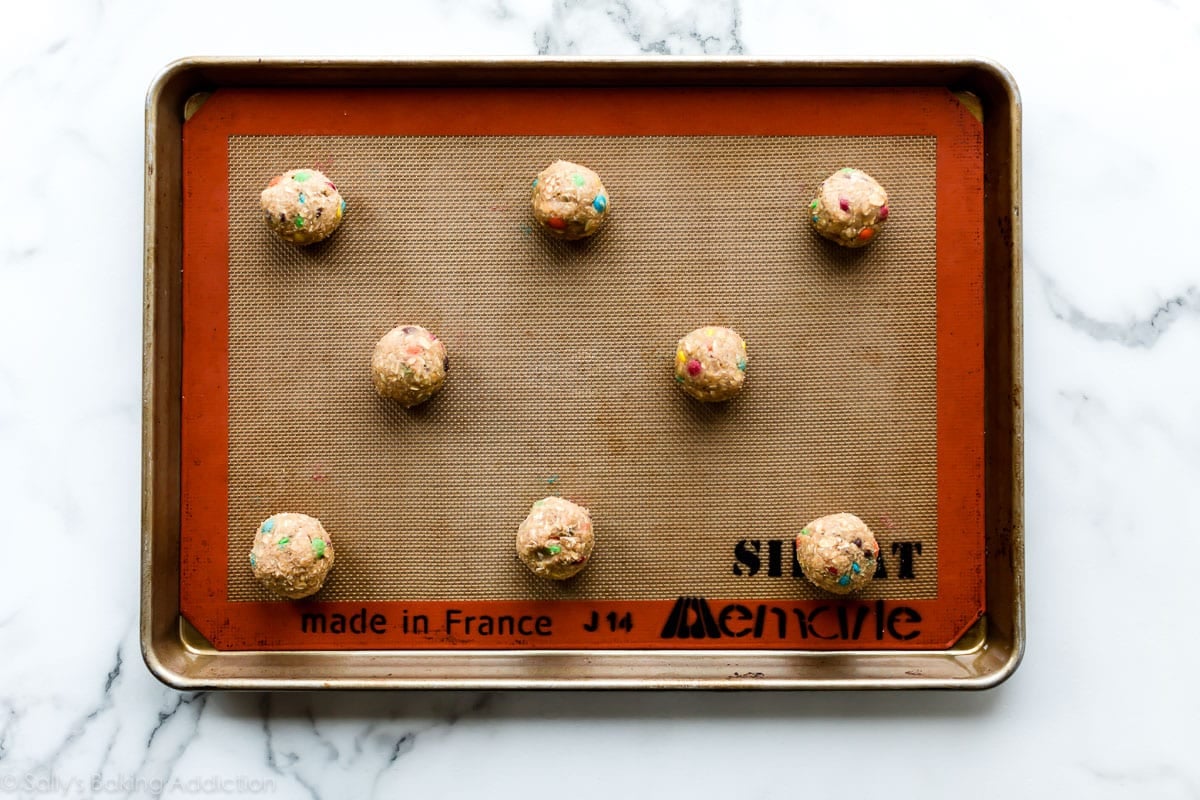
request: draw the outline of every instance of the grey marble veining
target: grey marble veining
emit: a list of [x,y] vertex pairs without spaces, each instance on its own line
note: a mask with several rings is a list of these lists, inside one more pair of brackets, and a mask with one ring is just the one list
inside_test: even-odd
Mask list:
[[742,55],[746,53],[741,37],[741,3],[737,0],[718,0],[681,7],[669,7],[656,3],[639,3],[622,0],[555,0],[548,20],[536,29],[534,40],[539,55],[576,55],[595,51],[598,44],[613,51],[647,55]]
[[[1200,795],[1191,721],[1199,706],[1187,669],[1200,653],[1191,632],[1190,549],[1200,530],[1192,501],[1200,476],[1199,275],[1190,222],[1200,175],[1191,77],[1200,67],[1200,7],[1189,2],[963,4],[951,0],[812,5],[773,0],[527,0],[254,4],[217,0],[202,7],[133,1],[20,5],[0,27],[0,146],[5,158],[5,234],[0,246],[0,478],[5,570],[0,586],[0,796],[138,797],[213,794],[323,798],[523,796],[566,785],[574,798],[673,796],[747,797],[831,795],[871,783],[902,796],[950,797],[969,785],[976,797],[1186,798]],[[141,267],[142,121],[144,91],[157,70],[179,55],[225,53],[273,55],[736,54],[767,56],[983,55],[1010,67],[1022,88],[1025,114],[1026,394],[1029,652],[1016,678],[987,694],[345,694],[177,693],[158,685],[141,664],[137,634]],[[849,745],[868,760],[839,768]]]
[[1097,341],[1112,341],[1127,347],[1153,347],[1157,342],[1175,323],[1188,316],[1196,315],[1200,310],[1200,292],[1195,285],[1189,285],[1178,294],[1164,300],[1143,317],[1119,321],[1100,319],[1090,315],[1067,299],[1052,278],[1044,274],[1034,272],[1035,277],[1039,277],[1049,309],[1056,319]]

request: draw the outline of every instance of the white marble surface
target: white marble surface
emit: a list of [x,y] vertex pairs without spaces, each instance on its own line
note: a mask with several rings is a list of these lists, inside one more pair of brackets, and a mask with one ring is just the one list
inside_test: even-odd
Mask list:
[[[204,794],[330,798],[539,795],[561,786],[574,798],[663,796],[762,798],[892,792],[895,797],[982,797],[1194,798],[1200,796],[1194,721],[1200,705],[1189,674],[1200,657],[1191,582],[1200,520],[1190,499],[1200,484],[1200,289],[1195,237],[1199,179],[1195,75],[1200,72],[1200,8],[1194,0],[1124,2],[887,2],[821,3],[654,0],[462,0],[458,2],[94,2],[7,4],[0,28],[0,150],[6,154],[0,246],[0,556],[0,796],[133,796]],[[1026,367],[1029,646],[1022,669],[1002,688],[983,694],[180,694],[158,685],[140,662],[137,636],[143,92],[160,66],[182,55],[539,54],[983,55],[1007,65],[1022,87],[1025,113]]]

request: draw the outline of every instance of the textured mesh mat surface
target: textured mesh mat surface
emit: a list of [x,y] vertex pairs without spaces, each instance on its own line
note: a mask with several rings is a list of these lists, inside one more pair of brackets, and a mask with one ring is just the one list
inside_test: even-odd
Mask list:
[[[783,540],[787,572],[793,538],[802,522],[833,511],[854,511],[877,532],[886,555],[893,540],[922,542],[918,580],[899,580],[895,568],[865,591],[865,598],[931,598],[937,593],[934,137],[388,137],[236,136],[229,138],[229,447],[229,600],[273,600],[252,578],[244,559],[259,520],[282,510],[319,516],[335,540],[338,559],[322,600],[405,600],[575,598],[638,600],[681,596],[796,599],[818,596],[804,580],[768,580],[735,575],[734,546],[741,540]],[[536,579],[515,559],[514,532],[534,500],[557,493],[588,506],[596,522],[597,554],[580,577],[562,585]],[[334,238],[302,250],[275,239],[261,222],[257,196],[269,178],[287,168],[314,164],[326,171],[348,198],[349,214]],[[552,242],[531,227],[527,190],[535,173],[559,156],[589,165],[602,176],[613,202],[606,228],[589,243]],[[799,222],[818,181],[843,164],[864,168],[889,189],[892,214],[883,237],[866,250],[846,251],[821,240]],[[375,396],[369,380],[369,357],[377,337],[402,322],[428,326],[447,342],[452,367],[444,390],[423,407],[408,411]],[[670,373],[676,340],[705,323],[729,325],[746,337],[751,355],[746,390],[725,407],[704,406],[679,392]]]

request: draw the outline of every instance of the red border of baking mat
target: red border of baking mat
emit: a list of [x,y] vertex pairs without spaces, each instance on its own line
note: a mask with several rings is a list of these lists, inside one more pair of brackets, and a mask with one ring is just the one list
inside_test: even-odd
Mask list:
[[[951,646],[984,612],[983,424],[983,125],[944,88],[769,88],[475,89],[221,89],[184,126],[181,610],[184,616],[218,649],[546,649],[704,648],[837,650],[842,649],[939,649]],[[580,135],[933,136],[937,138],[937,428],[939,551],[937,599],[866,601],[851,600],[763,601],[711,598],[645,601],[401,602],[231,602],[227,601],[228,472],[228,137],[235,135]],[[304,613],[323,612],[326,632],[301,632]],[[527,109],[554,105],[558,115],[528,115]],[[484,617],[495,619],[490,636],[477,633]],[[428,632],[413,632],[418,614],[428,619]],[[346,618],[345,632],[329,630],[339,614]],[[473,633],[465,633],[465,617],[474,617]],[[450,608],[457,623],[445,631]]]

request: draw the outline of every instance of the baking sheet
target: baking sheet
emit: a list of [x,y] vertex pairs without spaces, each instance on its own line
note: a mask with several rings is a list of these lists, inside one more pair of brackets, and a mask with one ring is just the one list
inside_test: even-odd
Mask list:
[[[193,59],[171,66],[155,83],[148,101],[146,522],[143,567],[143,644],[151,671],[176,687],[203,687],[670,687],[990,686],[1008,676],[1019,660],[1023,641],[1021,599],[1019,315],[1019,109],[1011,79],[994,65],[971,62],[765,62],[742,59],[689,62],[319,62]],[[633,649],[578,636],[546,647],[527,641],[468,641],[328,637],[298,640],[281,630],[307,610],[444,611],[443,601],[327,601],[309,605],[230,599],[230,530],[229,435],[230,316],[228,272],[212,269],[228,251],[229,155],[230,136],[331,137],[384,136],[662,137],[933,136],[937,141],[937,265],[938,586],[935,598],[892,601],[781,600],[692,596],[655,600],[463,600],[517,613],[549,610],[557,624],[588,624],[587,606],[648,613]],[[765,640],[666,641],[666,630],[644,631],[682,616],[681,628],[702,629],[703,610],[728,613],[741,634],[738,604],[743,601],[769,618],[827,614],[804,641]],[[977,395],[946,390],[982,338],[985,441],[944,434],[976,416]],[[510,101],[539,94],[560,106],[562,114],[531,116]],[[889,654],[876,643],[881,631],[912,634],[913,611],[921,616],[921,632]],[[930,122],[953,106],[959,131],[972,130],[969,146]],[[179,108],[215,124],[202,135],[179,126]],[[956,492],[953,486],[978,468],[986,491]],[[187,181],[197,160],[219,180]],[[961,190],[963,175],[986,193],[947,191],[947,178]],[[241,94],[242,106],[221,106],[221,94]],[[962,548],[978,530],[988,549]],[[196,212],[181,220],[171,194]],[[984,278],[969,266],[983,246]],[[761,569],[781,562],[771,550]],[[983,159],[982,182],[970,163]],[[565,478],[544,476],[551,489]],[[298,126],[297,102],[307,110]]]

